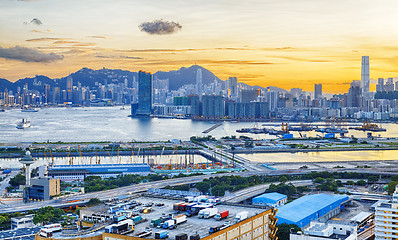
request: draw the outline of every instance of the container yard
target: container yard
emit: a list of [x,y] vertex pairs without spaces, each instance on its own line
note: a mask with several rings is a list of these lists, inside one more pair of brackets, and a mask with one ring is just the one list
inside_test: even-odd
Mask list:
[[[83,239],[90,236],[109,234],[117,234],[119,239],[128,239],[127,236],[151,239],[173,239],[180,240],[193,239],[191,240],[201,239],[213,234],[223,233],[229,229],[236,228],[239,233],[244,230],[239,230],[248,219],[258,217],[261,221],[256,224],[250,223],[250,229],[261,226],[261,233],[267,236],[263,238],[268,240],[268,235],[271,230],[268,226],[276,222],[269,219],[269,214],[276,214],[271,208],[261,208],[239,205],[224,205],[207,196],[198,196],[194,198],[186,198],[185,201],[146,197],[141,196],[137,198],[132,199],[121,202],[108,203],[98,206],[90,208],[82,209],[80,213],[80,218],[87,222],[92,221],[95,226],[104,226],[96,231],[94,231],[87,235],[79,235]],[[53,239],[63,239],[68,238],[64,232],[53,234]],[[203,211],[203,218],[198,217],[200,211]],[[265,215],[268,219],[264,222]],[[75,238],[77,234],[73,234]]]

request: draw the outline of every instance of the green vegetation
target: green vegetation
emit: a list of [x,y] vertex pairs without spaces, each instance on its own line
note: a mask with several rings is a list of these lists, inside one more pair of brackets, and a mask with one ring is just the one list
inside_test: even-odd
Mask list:
[[290,224],[282,223],[284,224],[279,224],[277,225],[278,229],[277,234],[276,232],[277,239],[282,240],[289,240],[290,238],[290,234],[291,228],[294,232],[301,231],[301,230],[297,225],[293,224]]
[[6,230],[11,228],[11,218],[22,216],[22,214],[18,212],[14,213],[6,213],[0,214],[0,230]]
[[[269,188],[264,192],[268,193],[273,192],[277,192],[288,196],[288,199],[291,199],[293,195],[298,193],[296,187],[291,184],[289,184],[281,183],[277,185],[273,184],[270,184]],[[301,190],[304,190],[302,187]]]
[[90,202],[87,202],[86,206],[94,206],[102,203],[102,201],[100,199],[96,198],[92,198],[88,201]]
[[10,193],[13,189],[20,187],[18,186],[23,185],[26,183],[26,177],[21,173],[17,175],[10,179],[10,183],[9,181],[10,186],[7,187],[7,189]]
[[190,139],[190,141],[195,142],[199,142],[212,141],[216,141],[216,138],[210,135],[203,137],[196,136],[192,136]]
[[[276,182],[281,182],[281,184],[273,186],[273,190],[288,195],[292,195],[289,191],[293,192],[289,186],[291,186],[284,182],[299,180],[309,180],[314,179],[314,182],[319,184],[317,189],[324,191],[332,191],[337,192],[337,188],[343,186],[343,183],[339,180],[334,179],[365,179],[371,176],[379,178],[378,177],[370,174],[351,172],[312,172],[307,174],[292,176],[293,175],[277,176],[256,175],[248,177],[234,176],[211,177],[195,184],[195,187],[204,194],[209,193],[216,196],[224,196],[225,191],[237,191],[242,189],[260,184]],[[302,188],[298,187],[293,194],[310,190],[306,187]],[[359,180],[358,184],[363,184],[364,180]],[[189,188],[188,186],[180,188]]]
[[54,208],[50,206],[46,207],[41,208],[35,212],[35,214],[33,220],[34,223],[37,224],[39,223],[44,225],[49,223],[58,222],[62,220],[63,218],[64,212],[62,209]]

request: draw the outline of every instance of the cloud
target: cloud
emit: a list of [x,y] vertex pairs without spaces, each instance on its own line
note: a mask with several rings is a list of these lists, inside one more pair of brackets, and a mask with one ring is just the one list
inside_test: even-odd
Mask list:
[[76,44],[81,42],[70,40],[58,40],[56,41],[55,41],[51,44]]
[[29,23],[27,22],[22,23],[26,25],[31,24],[38,25],[39,26],[43,24],[42,21],[37,18],[33,18]]
[[142,59],[144,58],[131,56],[119,55],[98,55],[95,57],[99,58],[112,59]]
[[31,32],[38,33],[43,33],[52,32],[52,30],[48,29],[47,29],[44,31],[39,30],[35,29],[31,30]]
[[26,62],[50,62],[60,60],[64,59],[63,55],[59,55],[54,53],[44,53],[37,50],[33,48],[29,48],[17,46],[9,48],[4,48],[0,47],[0,57],[2,58],[16,60]]
[[30,23],[37,25],[41,25],[44,23],[40,22],[42,21],[37,18],[33,18],[35,19],[32,19]]
[[28,39],[24,41],[31,42],[35,42],[50,41],[65,40],[65,41],[67,40],[71,40],[72,39],[63,38],[35,38],[31,39]]
[[178,31],[182,29],[182,27],[179,23],[171,21],[172,22],[167,21],[160,19],[162,20],[155,20],[151,22],[144,22],[139,25],[140,30],[149,34],[154,35],[163,35],[176,33]]
[[103,39],[110,39],[110,37],[104,36],[87,36],[90,38]]

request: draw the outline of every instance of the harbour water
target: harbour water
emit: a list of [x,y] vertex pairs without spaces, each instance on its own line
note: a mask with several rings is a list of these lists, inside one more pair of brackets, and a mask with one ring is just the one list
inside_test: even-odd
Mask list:
[[305,152],[283,153],[267,153],[245,154],[238,154],[242,157],[255,162],[269,163],[298,162],[333,162],[356,161],[381,161],[398,160],[398,150],[390,150],[376,151],[372,150],[370,151],[335,151],[313,152]]
[[[95,141],[164,141],[174,139],[187,140],[192,136],[198,136],[211,135],[217,138],[228,135],[246,135],[258,139],[271,139],[276,137],[264,134],[240,134],[236,132],[237,129],[246,128],[253,126],[254,122],[225,122],[219,127],[207,134],[201,133],[215,124],[214,122],[202,121],[193,121],[189,119],[161,119],[157,118],[149,119],[138,119],[127,117],[130,113],[129,107],[121,111],[119,107],[89,107],[87,108],[45,108],[41,109],[37,112],[22,112],[18,109],[9,110],[0,113],[0,143],[24,143],[54,141],[72,142]],[[374,136],[389,137],[394,137],[398,136],[398,128],[396,124],[382,124],[387,131],[373,134]],[[31,122],[31,127],[26,129],[17,129],[16,126],[22,118],[27,119]],[[366,137],[366,133],[353,130],[350,130],[347,136]],[[320,133],[312,132],[301,132],[307,136],[315,136]],[[293,132],[294,136],[299,136],[298,132]],[[261,123],[257,124],[261,127]]]

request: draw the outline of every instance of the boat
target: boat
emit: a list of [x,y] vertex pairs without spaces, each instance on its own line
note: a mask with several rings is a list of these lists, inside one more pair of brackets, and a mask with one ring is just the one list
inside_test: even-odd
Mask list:
[[38,110],[33,108],[24,108],[20,110],[22,111],[20,112],[38,112]]
[[16,128],[18,129],[22,129],[29,128],[30,126],[30,121],[29,121],[26,119],[22,119],[22,121],[18,123]]
[[0,112],[5,112],[5,109],[0,109]]
[[376,124],[372,124],[368,119],[367,121],[365,121],[361,127],[350,127],[349,129],[361,131],[366,131],[379,132],[385,132],[386,130],[386,129],[381,127]]

